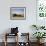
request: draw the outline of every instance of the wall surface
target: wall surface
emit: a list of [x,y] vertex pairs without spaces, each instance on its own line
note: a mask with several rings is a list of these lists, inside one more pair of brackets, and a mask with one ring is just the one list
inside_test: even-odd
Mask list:
[[[30,34],[30,38],[32,36],[32,32],[33,32],[30,26],[33,24],[36,24],[36,0],[1,0],[0,3],[0,34],[4,34],[2,33],[7,32],[10,30],[6,30],[12,27],[19,27],[19,32],[25,32],[23,33],[29,32]],[[26,7],[26,20],[10,20],[10,7]]]

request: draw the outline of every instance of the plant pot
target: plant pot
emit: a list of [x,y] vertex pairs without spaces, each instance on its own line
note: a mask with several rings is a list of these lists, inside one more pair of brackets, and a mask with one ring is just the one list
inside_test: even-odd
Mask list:
[[37,39],[37,43],[40,43],[40,39]]
[[44,42],[45,39],[38,39],[37,42],[38,43],[40,44]]

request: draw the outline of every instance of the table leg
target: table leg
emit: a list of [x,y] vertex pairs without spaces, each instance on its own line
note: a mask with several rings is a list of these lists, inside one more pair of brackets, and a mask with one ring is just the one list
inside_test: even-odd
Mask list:
[[5,34],[5,46],[7,46],[7,36]]
[[17,46],[18,46],[18,33],[17,35]]

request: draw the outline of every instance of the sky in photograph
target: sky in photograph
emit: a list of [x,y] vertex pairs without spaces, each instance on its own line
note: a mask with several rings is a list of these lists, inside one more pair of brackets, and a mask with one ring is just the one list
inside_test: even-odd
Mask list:
[[12,13],[20,14],[24,14],[24,9],[23,8],[19,9],[21,8],[15,8],[17,9],[12,9]]

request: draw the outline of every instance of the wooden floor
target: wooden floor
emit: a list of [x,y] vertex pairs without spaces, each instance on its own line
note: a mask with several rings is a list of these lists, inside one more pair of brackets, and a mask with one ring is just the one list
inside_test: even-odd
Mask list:
[[[10,43],[9,42],[7,46],[15,46],[16,44],[11,42]],[[29,46],[37,46],[37,43],[32,43],[34,42],[30,43],[31,45]],[[0,41],[0,46],[5,46],[3,42],[1,43]],[[46,46],[46,44],[45,42],[44,45],[41,46]],[[24,44],[24,46],[25,46],[25,45]]]

